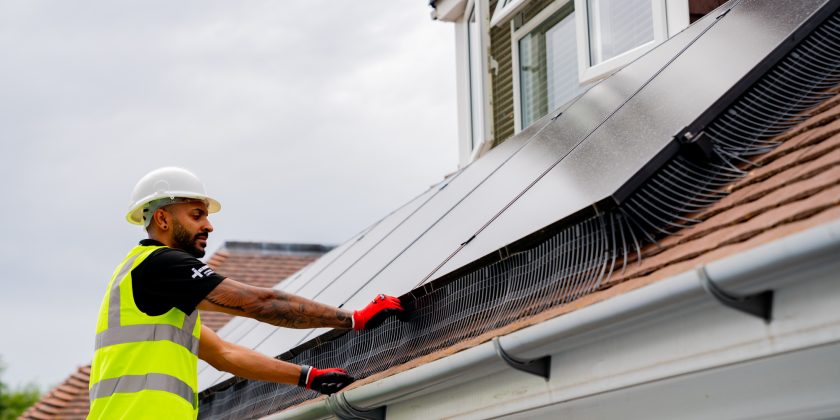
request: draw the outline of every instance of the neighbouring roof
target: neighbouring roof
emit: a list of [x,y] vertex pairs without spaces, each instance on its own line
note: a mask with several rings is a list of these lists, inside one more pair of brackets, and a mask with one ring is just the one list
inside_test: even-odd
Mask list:
[[54,419],[71,420],[82,420],[86,419],[89,409],[88,387],[90,374],[90,365],[80,367],[62,383],[50,391],[37,402],[23,413],[20,418],[25,419],[50,420]]
[[[273,287],[317,259],[333,247],[328,245],[228,241],[208,259],[207,263],[219,274],[257,287]],[[90,370],[90,364],[79,368],[61,384],[49,392],[39,401],[22,414],[21,418],[42,420],[55,419],[85,419],[89,410],[88,390]],[[223,313],[201,311],[202,323],[216,331],[233,317]]]

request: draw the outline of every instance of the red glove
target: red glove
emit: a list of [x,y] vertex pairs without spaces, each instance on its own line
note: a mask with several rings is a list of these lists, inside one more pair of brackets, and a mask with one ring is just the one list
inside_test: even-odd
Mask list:
[[353,329],[357,331],[376,328],[390,316],[395,315],[403,311],[400,301],[397,297],[380,294],[375,297],[373,301],[361,310],[354,311],[353,316]]
[[301,364],[301,371],[298,384],[300,386],[317,391],[323,394],[332,394],[339,391],[356,380],[348,374],[345,370],[338,368],[319,369]]

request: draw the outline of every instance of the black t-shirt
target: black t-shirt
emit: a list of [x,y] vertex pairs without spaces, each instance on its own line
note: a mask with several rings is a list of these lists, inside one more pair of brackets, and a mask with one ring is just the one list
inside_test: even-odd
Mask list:
[[[185,251],[172,248],[162,248],[155,251],[140,264],[132,270],[133,293],[137,307],[146,314],[152,316],[162,315],[174,307],[188,314],[192,313],[196,307],[225,277],[215,273],[210,267]],[[146,239],[139,242],[143,246],[164,245],[159,242],[151,239]]]

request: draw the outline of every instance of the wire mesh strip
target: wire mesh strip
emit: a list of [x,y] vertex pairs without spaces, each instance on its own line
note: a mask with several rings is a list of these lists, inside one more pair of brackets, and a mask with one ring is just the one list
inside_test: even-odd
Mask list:
[[[480,335],[523,318],[571,301],[596,288],[613,268],[617,250],[622,248],[617,241],[616,229],[626,229],[627,225],[618,221],[613,214],[602,214],[563,230],[536,247],[475,271],[417,298],[413,304],[415,308],[405,322],[391,319],[373,332],[349,333],[301,352],[289,360],[294,363],[311,363],[317,366],[341,366],[359,377],[365,377]],[[317,396],[314,392],[295,387],[255,381],[245,381],[203,399],[200,412],[202,418],[249,418],[261,416]]]
[[[772,138],[807,119],[809,111],[834,94],[828,92],[840,82],[840,16],[835,13],[710,124],[705,130],[712,142],[714,154],[712,160],[681,152],[656,172],[620,206],[561,228],[531,248],[444,282],[432,282],[407,295],[413,309],[405,320],[390,319],[373,332],[348,333],[332,332],[284,354],[282,358],[298,364],[342,367],[358,377],[366,377],[479,336],[552,308],[562,306],[598,289],[601,284],[633,263],[641,262],[643,247],[698,221],[689,216],[726,196],[723,187],[741,178],[753,164],[751,158],[771,150],[778,145]],[[252,418],[266,415],[315,397],[317,393],[297,387],[256,381],[229,381],[224,386],[201,393],[200,418]]]

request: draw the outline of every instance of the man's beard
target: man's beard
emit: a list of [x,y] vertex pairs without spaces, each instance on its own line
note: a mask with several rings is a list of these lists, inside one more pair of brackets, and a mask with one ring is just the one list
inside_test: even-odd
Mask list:
[[192,255],[197,258],[202,258],[205,254],[205,250],[199,249],[196,245],[197,239],[201,237],[207,238],[207,233],[199,233],[191,237],[189,233],[177,220],[173,220],[173,238],[176,248],[180,249]]

